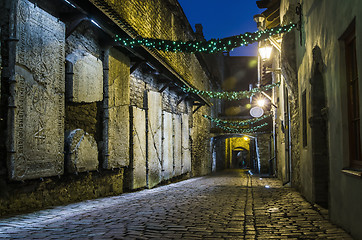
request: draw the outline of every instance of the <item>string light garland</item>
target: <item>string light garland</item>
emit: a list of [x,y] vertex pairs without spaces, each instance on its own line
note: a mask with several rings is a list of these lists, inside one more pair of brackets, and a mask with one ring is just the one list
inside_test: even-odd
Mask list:
[[123,38],[116,35],[115,40],[116,42],[120,42],[123,46],[128,46],[132,48],[138,46],[142,46],[168,52],[184,52],[193,53],[195,52],[212,53],[227,51],[230,51],[235,48],[246,45],[269,38],[271,36],[291,31],[291,30],[297,26],[297,24],[292,23],[285,26],[268,29],[254,32],[255,33],[246,33],[230,37],[221,39],[212,39],[208,41],[175,41],[158,39],[148,38],[138,38],[134,39],[130,38]]
[[258,118],[256,118],[240,121],[233,121],[223,120],[218,118],[214,118],[210,116],[206,115],[202,115],[206,118],[217,124],[221,124],[228,125],[235,127],[240,127],[254,124],[271,116],[273,115],[269,114]]
[[216,123],[216,126],[225,131],[235,133],[254,133],[258,130],[268,125],[268,123],[264,123],[260,125],[248,128],[246,128],[249,124],[249,126],[266,118],[272,115],[265,115],[261,117],[242,121],[229,121],[223,120],[206,115],[202,116]]
[[248,98],[249,98],[258,93],[265,91],[267,91],[275,87],[280,85],[280,82],[279,82],[268,85],[262,86],[259,88],[254,88],[248,91],[228,92],[220,92],[208,91],[200,90],[190,87],[181,87],[182,90],[186,93],[192,93],[204,96],[205,97],[214,98],[232,101],[237,100]]
[[268,125],[268,123],[264,123],[258,126],[253,127],[245,129],[245,128],[243,129],[230,127],[219,124],[216,124],[219,128],[224,130],[228,132],[237,133],[254,133],[258,130]]

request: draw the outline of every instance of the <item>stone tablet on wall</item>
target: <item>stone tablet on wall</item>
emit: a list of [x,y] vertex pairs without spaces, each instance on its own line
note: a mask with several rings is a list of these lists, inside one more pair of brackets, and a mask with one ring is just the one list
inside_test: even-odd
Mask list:
[[172,114],[168,112],[163,112],[163,157],[162,161],[163,165],[163,179],[165,180],[169,179],[173,177],[173,171],[174,167],[173,158],[173,136],[172,138],[173,133]]
[[174,176],[178,176],[182,174],[181,172],[182,160],[181,152],[182,144],[182,132],[181,119],[181,115],[175,114],[173,114],[173,133],[174,131],[173,138],[173,148],[174,154],[173,153],[174,162]]
[[66,135],[66,160],[67,168],[68,172],[74,173],[81,172],[96,170],[98,169],[98,149],[97,144],[94,138],[83,130],[79,129],[75,129]]
[[15,97],[16,107],[14,119],[14,152],[9,158],[10,178],[14,180],[20,180],[51,176],[63,174],[64,170],[64,88],[64,79],[65,25],[56,18],[25,0],[20,0],[18,10],[18,21],[17,30],[19,40],[16,51],[16,93]]
[[153,187],[160,183],[162,178],[161,174],[162,166],[162,105],[162,97],[159,92],[149,91],[148,94],[148,165],[149,169],[148,180],[149,188]]
[[189,115],[188,114],[184,114],[180,115],[182,116],[182,175],[191,171],[191,160],[190,141],[190,136],[189,119]]
[[130,164],[131,168],[131,177],[130,188],[135,189],[145,187],[147,183],[146,178],[146,135],[145,114],[145,110],[136,107],[132,107],[131,113],[132,119],[132,147],[133,145],[132,154],[133,152],[132,160]]
[[98,59],[94,56],[84,51],[78,50],[66,56],[66,60],[73,64],[73,78],[71,82],[67,84],[68,91],[70,100],[74,102],[94,102],[103,100],[103,66],[102,61]]
[[123,54],[113,49],[110,52],[109,59],[108,96],[109,94],[108,103],[108,119],[104,120],[108,122],[108,128],[103,130],[108,132],[103,135],[104,139],[104,142],[108,144],[108,155],[105,161],[103,161],[103,168],[108,169],[124,167],[129,165],[129,137],[130,127],[129,114],[130,92],[130,60]]

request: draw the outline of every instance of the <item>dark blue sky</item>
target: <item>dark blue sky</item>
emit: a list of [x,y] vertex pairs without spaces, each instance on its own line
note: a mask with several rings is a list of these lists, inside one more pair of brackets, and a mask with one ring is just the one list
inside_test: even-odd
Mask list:
[[[222,38],[241,34],[247,32],[253,32],[257,31],[256,24],[253,19],[254,15],[264,11],[258,8],[257,9],[256,0],[178,0],[184,11],[192,27],[195,31],[195,24],[200,23],[203,25],[203,30],[206,40],[210,40],[212,38]],[[237,48],[232,51],[230,55],[237,56],[257,56],[257,45],[255,42],[254,44]]]

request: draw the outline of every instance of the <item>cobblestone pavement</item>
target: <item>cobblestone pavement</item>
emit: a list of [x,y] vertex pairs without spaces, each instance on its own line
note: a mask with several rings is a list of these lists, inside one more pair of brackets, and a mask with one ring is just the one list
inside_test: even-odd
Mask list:
[[192,179],[148,190],[123,194],[119,196],[92,200],[5,219],[0,219],[0,239],[347,239],[353,239],[341,229],[332,224],[326,219],[325,214],[305,201],[297,192],[290,188],[284,188],[278,180],[270,178],[251,177],[243,170],[231,170],[209,176]]

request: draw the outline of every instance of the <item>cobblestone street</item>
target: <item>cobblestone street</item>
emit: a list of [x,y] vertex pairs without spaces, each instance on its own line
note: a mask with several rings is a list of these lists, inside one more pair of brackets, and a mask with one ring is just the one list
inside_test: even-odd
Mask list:
[[231,170],[209,176],[192,179],[148,190],[123,194],[119,196],[87,201],[28,214],[0,220],[0,239],[347,239],[353,239],[341,229],[326,220],[326,213],[311,205],[302,198],[299,193],[290,188],[284,188],[279,181],[275,179],[250,176],[241,170]]

